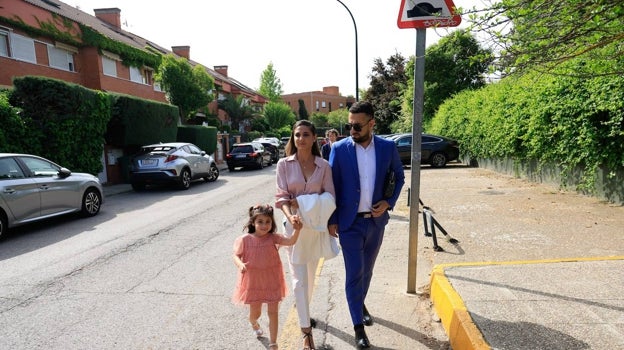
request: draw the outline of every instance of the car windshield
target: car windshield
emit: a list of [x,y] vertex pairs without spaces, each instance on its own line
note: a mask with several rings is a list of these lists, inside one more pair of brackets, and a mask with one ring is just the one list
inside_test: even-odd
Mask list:
[[253,153],[253,149],[251,145],[246,145],[244,146],[236,146],[232,149],[231,153],[233,154],[242,153]]

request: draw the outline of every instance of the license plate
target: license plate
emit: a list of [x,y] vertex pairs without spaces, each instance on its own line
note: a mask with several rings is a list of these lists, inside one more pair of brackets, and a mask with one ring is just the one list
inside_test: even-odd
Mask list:
[[237,157],[235,158],[245,158],[248,156],[244,154],[240,154],[235,156]]
[[141,165],[146,166],[153,166],[157,164],[157,160],[153,159],[146,159],[141,161]]

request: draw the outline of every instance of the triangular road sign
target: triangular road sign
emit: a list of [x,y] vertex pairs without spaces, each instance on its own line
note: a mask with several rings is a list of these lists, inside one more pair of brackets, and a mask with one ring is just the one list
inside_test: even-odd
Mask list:
[[397,23],[399,28],[417,28],[440,27],[453,27],[458,26],[461,22],[461,16],[455,13],[455,6],[452,0],[402,0]]

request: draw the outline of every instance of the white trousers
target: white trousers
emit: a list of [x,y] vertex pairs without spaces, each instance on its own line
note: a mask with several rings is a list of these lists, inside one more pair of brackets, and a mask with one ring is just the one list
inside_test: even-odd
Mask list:
[[306,264],[292,264],[289,259],[289,265],[292,277],[292,287],[299,319],[299,324],[301,328],[305,328],[310,327],[310,304],[315,282],[315,275],[318,264],[318,260],[314,262],[310,262]]

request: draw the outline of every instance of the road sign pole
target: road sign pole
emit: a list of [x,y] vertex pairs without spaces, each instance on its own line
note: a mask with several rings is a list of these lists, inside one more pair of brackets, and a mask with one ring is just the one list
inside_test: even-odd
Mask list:
[[408,276],[407,293],[415,294],[416,290],[418,239],[418,215],[420,191],[421,159],[421,146],[422,142],[421,137],[422,131],[424,84],[425,60],[426,36],[426,28],[418,28],[416,31],[416,48],[414,78],[413,113],[412,138],[411,173],[410,198],[409,199],[410,212],[409,235]]

